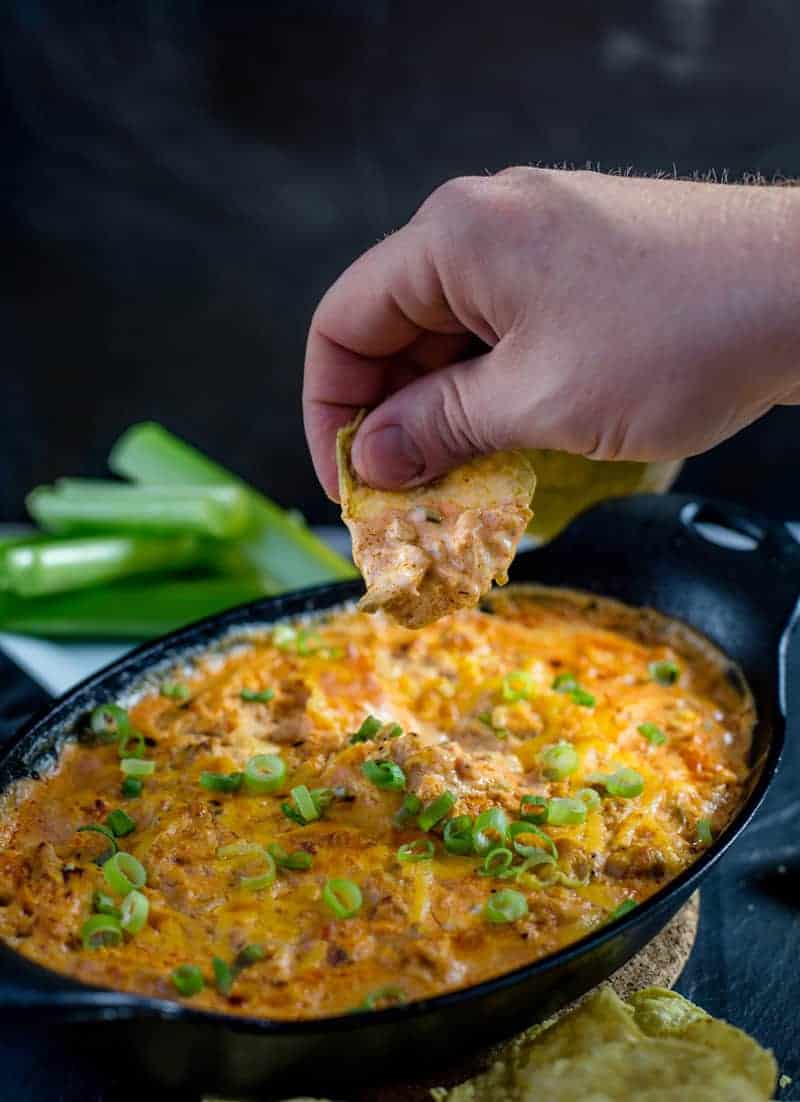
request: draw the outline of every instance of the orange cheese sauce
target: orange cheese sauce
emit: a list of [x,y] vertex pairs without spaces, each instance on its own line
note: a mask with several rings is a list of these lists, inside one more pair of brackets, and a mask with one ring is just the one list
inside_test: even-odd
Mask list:
[[[409,1000],[463,987],[531,962],[603,925],[623,900],[644,901],[703,851],[697,825],[707,819],[714,835],[724,827],[741,797],[754,714],[751,698],[725,658],[703,639],[658,615],[565,591],[513,586],[484,604],[414,632],[348,609],[309,621],[292,640],[265,630],[160,675],[189,687],[187,701],[168,699],[152,682],[129,707],[130,720],[146,739],[145,757],[156,765],[138,797],[123,798],[118,747],[79,739],[66,742],[57,765],[39,780],[22,782],[4,797],[0,842],[0,937],[30,959],[86,982],[176,1000],[171,971],[187,962],[201,968],[206,987],[191,998],[192,1005],[253,1017],[302,1018],[347,1012],[383,988]],[[412,816],[399,828],[394,819],[408,793],[427,804],[446,791],[455,799],[451,814],[472,816],[497,807],[518,821],[521,796],[570,797],[589,787],[599,795],[581,823],[539,825],[556,846],[557,864],[538,865],[517,879],[481,875],[483,856],[453,856],[442,843],[442,822],[425,834]],[[118,842],[147,869],[148,923],[115,947],[85,948],[80,937],[97,891],[113,895],[97,862],[108,840],[76,828],[101,823],[119,807],[135,821],[135,829]],[[241,772],[252,755],[278,754],[287,768],[285,784],[274,794],[212,792],[200,785],[201,772]],[[222,857],[219,850],[236,842],[272,844],[311,856],[309,869],[278,869],[274,883],[254,892],[241,879],[264,871],[258,856]],[[308,826],[295,822],[281,810],[297,785],[333,790],[333,802]],[[329,878],[347,878],[359,886],[363,905],[354,917],[337,918],[322,896]],[[509,923],[488,922],[485,907],[492,894],[510,889],[523,895],[528,913]],[[264,958],[238,971],[228,994],[215,986],[212,958],[231,963],[247,945],[259,945]],[[551,779],[542,754],[562,741],[577,751],[577,769],[562,779]],[[402,770],[403,790],[381,790],[361,770],[368,760],[393,762]],[[603,779],[623,766],[636,771],[644,784],[640,795],[610,796]],[[431,860],[403,862],[396,851],[415,838],[433,842]],[[663,659],[676,663],[680,675],[673,685],[658,684],[648,667]],[[369,714],[388,725],[365,742],[349,739]],[[553,688],[557,675],[571,673],[584,696]],[[639,733],[641,724],[656,724],[667,740],[657,745]],[[275,692],[268,702],[242,700],[242,689]]]

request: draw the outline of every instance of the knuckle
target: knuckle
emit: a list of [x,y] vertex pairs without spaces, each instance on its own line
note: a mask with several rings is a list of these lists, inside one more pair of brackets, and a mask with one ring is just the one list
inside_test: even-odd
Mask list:
[[463,383],[458,374],[446,374],[441,380],[437,392],[436,400],[429,409],[429,430],[439,442],[444,453],[451,459],[462,459],[467,456],[483,451],[481,434],[471,415],[464,391]]

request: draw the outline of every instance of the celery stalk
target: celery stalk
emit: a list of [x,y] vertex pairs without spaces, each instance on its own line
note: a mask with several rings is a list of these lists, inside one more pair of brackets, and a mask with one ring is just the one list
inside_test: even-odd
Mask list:
[[163,575],[145,580],[135,579],[81,591],[26,599],[0,593],[0,630],[45,637],[145,639],[155,637],[207,616],[274,593],[275,589],[270,581],[254,575],[234,578],[204,577],[174,579]]
[[156,423],[143,423],[129,428],[113,447],[109,460],[110,467],[117,474],[143,484],[235,485],[246,489],[254,522],[252,535],[243,542],[242,549],[256,570],[267,570],[282,588],[297,588],[330,580],[356,577],[357,573],[351,563],[329,548],[302,524],[285,513],[281,508],[185,442]]
[[127,532],[156,534],[185,533],[220,539],[234,539],[244,534],[252,522],[250,506],[244,489],[231,485],[208,486],[156,485],[134,485],[106,480],[60,479],[54,487],[45,486],[34,489],[25,500],[29,513],[40,526],[50,532],[70,535],[91,532],[111,532],[118,534]]
[[42,539],[35,537],[26,541],[17,541],[0,548],[0,587],[23,597],[35,597],[84,588],[130,576],[170,570],[183,570],[208,562],[208,553],[204,544],[192,536],[162,537],[110,536]]

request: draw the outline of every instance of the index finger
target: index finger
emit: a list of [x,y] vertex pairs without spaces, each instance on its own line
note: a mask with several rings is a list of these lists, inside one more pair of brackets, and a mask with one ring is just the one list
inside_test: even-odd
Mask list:
[[347,269],[325,294],[312,319],[306,349],[303,397],[305,429],[316,472],[329,498],[337,499],[335,436],[338,429],[351,420],[357,408],[377,406],[407,369],[401,355],[422,333],[459,334],[467,331],[451,309],[430,249],[425,227],[410,224],[372,248]]

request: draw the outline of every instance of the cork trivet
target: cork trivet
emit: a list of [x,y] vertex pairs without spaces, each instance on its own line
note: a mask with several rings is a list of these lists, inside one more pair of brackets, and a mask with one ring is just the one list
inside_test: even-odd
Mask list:
[[[688,959],[695,941],[699,916],[699,893],[695,893],[664,929],[637,955],[610,977],[610,982],[621,998],[625,998],[634,992],[648,986],[672,987],[679,977]],[[384,1086],[347,1090],[348,1102],[430,1102],[430,1088],[434,1086],[451,1086],[475,1075],[490,1063],[496,1051],[496,1047],[482,1053],[472,1054],[466,1063],[462,1060],[445,1071],[420,1081],[393,1086]]]

